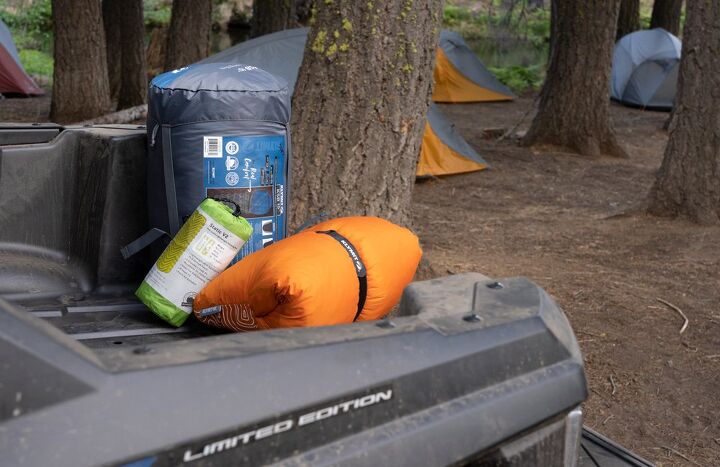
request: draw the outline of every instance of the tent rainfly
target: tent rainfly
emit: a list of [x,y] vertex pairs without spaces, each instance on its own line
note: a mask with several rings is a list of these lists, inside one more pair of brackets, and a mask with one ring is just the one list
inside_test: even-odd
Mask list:
[[21,64],[18,53],[12,38],[11,32],[2,20],[0,20],[0,94],[17,94],[29,96],[43,95],[44,91],[28,76]]
[[[208,58],[199,63],[241,63],[258,67],[287,80],[292,91],[301,65],[308,32],[308,28],[296,28],[273,33],[240,43]],[[416,176],[433,176],[454,174],[481,170],[487,167],[487,163],[475,152],[456,130],[454,126],[442,113],[436,105],[430,104],[417,169]],[[474,89],[461,94],[466,98],[475,99],[456,102],[472,102],[494,100],[507,100],[515,97],[490,74],[475,56],[474,61],[465,58],[456,65],[452,64],[450,59],[454,54],[447,54],[446,70],[439,74],[436,69],[435,75],[443,78],[454,89],[444,94],[457,96],[459,83],[469,86],[468,82],[480,90],[485,89],[473,83],[475,78],[486,76],[486,84],[493,86],[485,94]],[[474,71],[467,71],[466,78],[458,79],[460,66],[475,66]],[[449,37],[453,37],[453,33],[449,33]],[[438,48],[438,56],[442,53]]]
[[436,102],[453,103],[472,102],[505,101],[515,99],[514,94],[505,86],[488,70],[458,33],[447,30],[442,30],[436,55],[436,62],[434,72],[435,87],[432,98]]
[[633,106],[670,110],[674,104],[682,45],[678,38],[662,28],[657,29],[637,31],[621,38],[617,43],[614,50],[611,80],[611,97],[620,102]]

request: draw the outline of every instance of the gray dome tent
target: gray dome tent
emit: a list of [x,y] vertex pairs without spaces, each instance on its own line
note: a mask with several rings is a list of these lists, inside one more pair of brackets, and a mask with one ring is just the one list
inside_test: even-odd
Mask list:
[[[237,44],[205,59],[198,63],[239,63],[255,66],[285,79],[288,83],[289,91],[293,92],[303,57],[309,28],[295,28],[269,34]],[[487,167],[486,163],[458,132],[453,124],[447,119],[436,105],[431,104],[428,110],[427,120],[417,170],[417,176],[433,176],[453,174],[481,170]]]
[[661,28],[655,29],[638,31],[627,35],[618,41],[614,49],[611,85],[611,97],[623,103],[636,106],[670,110],[674,104],[682,44],[678,38]]

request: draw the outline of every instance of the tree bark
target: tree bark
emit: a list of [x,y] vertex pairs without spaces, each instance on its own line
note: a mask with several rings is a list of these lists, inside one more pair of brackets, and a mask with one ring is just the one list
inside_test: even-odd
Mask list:
[[122,76],[120,91],[118,99],[118,110],[141,105],[146,102],[147,90],[147,72],[144,39],[145,28],[144,30],[143,5],[142,0],[110,0],[122,3],[124,11],[120,18],[122,35],[121,46],[122,65],[121,72]]
[[255,0],[253,3],[253,13],[252,20],[251,37],[258,37],[267,34],[299,26],[296,13],[296,0]]
[[121,49],[122,36],[119,18],[123,13],[123,5],[121,1],[115,0],[102,0],[102,14],[106,40],[106,51],[110,97],[111,101],[117,101],[120,92],[121,80],[121,70],[122,66]]
[[546,79],[541,92],[539,109],[522,144],[527,145],[550,145],[562,147],[584,155],[597,156],[602,154],[623,157],[627,155],[617,141],[609,116],[609,83],[613,48],[620,0],[591,0],[579,2],[572,0],[553,0],[552,26],[553,36],[550,61]]
[[148,70],[148,77],[150,78],[162,73],[164,69],[167,43],[168,31],[168,27],[155,27],[151,32],[146,54],[146,62]]
[[324,212],[331,216],[348,215],[376,215],[407,226],[410,221],[410,203],[418,157],[432,85],[432,73],[440,27],[442,0],[417,0],[413,2],[358,2],[351,0],[335,0],[332,4],[318,1],[294,95],[292,122],[294,141],[293,185],[290,224],[296,227],[313,214]]
[[104,33],[100,2],[93,0],[52,0],[52,5],[54,28],[54,62],[53,93],[51,103],[51,120],[61,123],[83,120],[106,113],[110,110],[109,86]]
[[673,217],[684,216],[695,222],[705,224],[720,224],[720,120],[720,95],[717,91],[720,87],[720,57],[717,53],[720,48],[720,1],[694,1],[688,3],[682,56],[679,74],[677,99],[670,127],[670,134],[663,161],[650,195],[649,212],[656,215]]
[[174,0],[170,25],[168,33],[165,60],[165,70],[177,69],[194,63],[208,56],[210,49],[210,37],[212,22],[212,0]]
[[295,0],[295,12],[298,24],[298,26],[307,26],[312,15],[313,0]]
[[655,0],[652,12],[650,28],[662,28],[677,36],[680,34],[680,23],[683,0]]
[[640,0],[621,0],[617,28],[616,41],[624,36],[640,29]]
[[103,0],[103,20],[106,31],[106,48],[111,99],[117,101],[117,110],[140,105],[145,102],[147,91],[147,72],[144,41],[144,25],[142,0]]

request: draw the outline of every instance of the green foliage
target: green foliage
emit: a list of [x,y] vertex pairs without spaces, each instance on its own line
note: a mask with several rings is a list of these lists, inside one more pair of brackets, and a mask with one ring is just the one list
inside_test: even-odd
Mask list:
[[501,81],[517,93],[539,89],[544,78],[550,32],[550,8],[533,8],[527,0],[512,2],[500,0],[492,0],[481,3],[474,3],[463,0],[448,0],[444,8],[443,21],[444,27],[459,32],[471,48]]
[[539,90],[543,82],[545,74],[544,68],[539,65],[523,66],[518,65],[504,68],[490,68],[490,71],[504,84],[510,88],[517,94],[521,94],[526,91],[530,90],[534,91]]
[[463,7],[456,6],[451,4],[446,4],[443,11],[443,22],[446,27],[449,27],[453,25],[458,25],[464,22],[468,22],[474,20],[472,12],[468,9]]
[[166,0],[144,0],[143,3],[144,15],[144,19],[146,27],[157,27],[169,25],[171,17],[172,3]]
[[492,2],[492,8],[488,5],[473,11],[465,6],[458,5],[451,1],[445,5],[443,13],[443,26],[460,33],[467,39],[487,38],[493,36],[508,35],[517,39],[521,38],[538,45],[544,44],[548,41],[550,33],[550,9],[537,9],[529,7],[527,0],[522,0],[515,3],[511,12],[502,6],[503,2]]
[[50,77],[50,79],[53,75],[53,59],[51,55],[41,51],[29,49],[19,50],[19,57],[22,64],[27,73],[31,75]]
[[651,21],[652,11],[652,5],[641,5],[640,10],[640,25],[641,29],[649,29]]
[[537,46],[542,46],[548,42],[550,37],[550,10],[537,10],[527,18],[526,31],[525,37]]
[[13,38],[19,50],[27,48],[49,51],[51,49],[52,37],[52,25],[51,0],[35,0],[28,7],[13,13],[4,8],[0,10],[0,19],[7,24],[13,34]]

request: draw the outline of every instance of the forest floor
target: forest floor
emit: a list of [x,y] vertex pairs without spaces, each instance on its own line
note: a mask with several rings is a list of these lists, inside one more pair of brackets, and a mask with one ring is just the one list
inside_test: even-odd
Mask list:
[[[475,271],[494,277],[527,276],[550,292],[569,316],[584,354],[591,395],[584,406],[586,424],[660,465],[720,466],[720,227],[702,227],[680,220],[654,218],[644,214],[645,200],[661,162],[668,135],[661,129],[669,114],[632,109],[612,104],[612,118],[619,137],[631,156],[627,159],[591,158],[549,150],[532,150],[518,146],[516,142],[483,139],[484,128],[512,128],[533,106],[533,98],[523,98],[511,103],[445,105],[441,107],[466,138],[491,165],[491,170],[430,180],[416,185],[414,196],[415,221],[426,255],[441,274]],[[687,329],[680,335],[683,317],[657,300],[662,299],[679,307],[690,321]],[[533,116],[530,112],[520,130],[525,130]]]
[[0,122],[48,122],[50,110],[51,92],[50,86],[43,89],[47,93],[43,96],[28,98],[3,98],[0,95]]
[[[428,258],[440,274],[477,271],[493,277],[525,275],[549,291],[568,314],[583,352],[591,391],[585,406],[585,423],[661,466],[680,465],[720,466],[720,254],[720,227],[695,226],[685,221],[654,218],[642,213],[646,197],[660,163],[668,135],[661,128],[668,115],[612,105],[612,118],[621,140],[630,155],[630,159],[590,158],[554,151],[542,151],[519,147],[515,141],[484,139],[484,129],[512,127],[525,115],[524,131],[532,117],[533,98],[520,98],[516,102],[441,106],[466,138],[491,165],[491,170],[419,182],[414,193],[415,222]],[[0,100],[0,121],[47,121],[49,97]],[[657,300],[663,299],[681,308],[690,321],[687,329],[680,335],[683,317]]]

